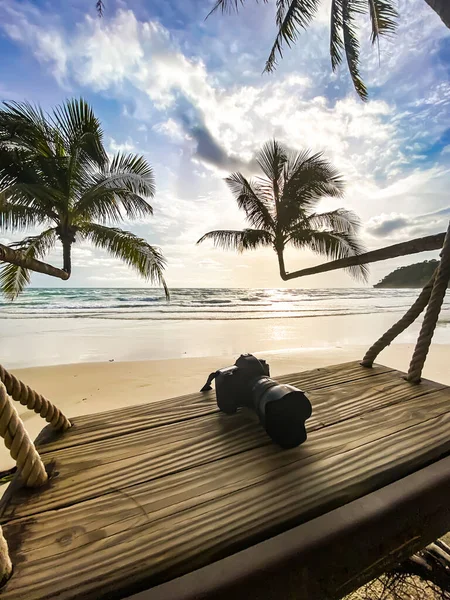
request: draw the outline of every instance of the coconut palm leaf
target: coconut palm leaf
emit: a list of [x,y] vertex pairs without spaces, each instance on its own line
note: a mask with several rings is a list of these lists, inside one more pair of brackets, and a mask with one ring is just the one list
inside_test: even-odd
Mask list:
[[[289,236],[289,242],[298,248],[304,249],[308,248],[317,254],[325,256],[331,260],[345,258],[365,252],[365,248],[357,239],[353,234],[336,231],[310,231],[300,228],[291,232]],[[358,265],[346,269],[354,278],[367,281],[369,272],[367,265]]]
[[131,219],[150,216],[154,213],[152,207],[143,196],[153,197],[155,190],[153,171],[142,156],[117,154],[112,160],[111,165],[104,169],[102,173],[90,177],[84,186],[86,190],[77,201],[73,211],[74,216],[78,218],[95,220],[117,222],[123,219],[122,211]]
[[[356,15],[369,10],[372,30],[371,39],[374,44],[382,35],[395,33],[398,15],[393,0],[331,0],[330,34],[330,54],[333,71],[341,64],[343,52],[345,52],[347,63],[355,90],[363,100],[367,100],[367,90],[361,78],[359,70],[359,43],[357,34]],[[321,0],[277,0],[276,22],[277,34],[265,66],[264,71],[272,72],[276,67],[278,58],[283,58],[283,43],[290,47],[298,40],[301,30],[307,29],[317,12]],[[244,0],[217,0],[210,14],[219,9],[223,12],[238,10],[240,6],[244,4]],[[439,9],[433,6],[439,14]],[[444,22],[446,18],[441,15]],[[426,0],[430,4],[432,0]]]
[[[91,161],[97,166],[102,167],[107,164],[108,158],[102,142],[103,134],[99,120],[95,115],[93,109],[82,98],[69,100],[64,104],[55,108],[52,119],[58,138],[54,137],[55,142],[59,140],[64,150],[66,155],[70,156],[73,163],[79,162],[82,157]],[[82,156],[78,155],[82,152]]]
[[311,154],[308,150],[296,153],[291,153],[285,167],[283,192],[278,214],[278,220],[280,225],[284,230],[288,230],[294,226],[297,221],[305,218],[308,210],[314,207],[320,198],[327,196],[336,197],[342,197],[344,188],[344,182],[342,177],[329,161],[325,160],[322,153]]
[[283,43],[290,47],[295,43],[299,35],[299,30],[307,28],[315,16],[321,0],[277,0],[277,8],[276,21],[278,32],[266,63],[264,71],[270,72],[275,69],[277,62],[277,56],[283,58]]
[[51,157],[53,153],[51,146],[53,135],[42,109],[27,102],[3,102],[3,108],[0,112],[0,143],[6,143],[8,147],[16,147],[27,150],[34,153],[38,153],[42,156]]
[[396,33],[397,25],[398,13],[392,3],[386,0],[368,0],[372,29],[371,39],[372,43],[378,42],[380,35],[387,35]]
[[279,184],[286,163],[288,159],[287,151],[282,147],[280,143],[275,140],[271,140],[263,145],[260,151],[256,155],[256,161],[267,178],[271,181]]
[[267,197],[261,193],[261,188],[257,182],[250,182],[240,173],[234,173],[224,180],[232,192],[240,209],[244,210],[247,218],[251,225],[257,228],[273,230],[274,226],[274,221],[271,212],[271,208]]
[[212,240],[215,246],[227,250],[236,250],[240,252],[257,248],[263,246],[271,245],[273,242],[273,236],[271,232],[257,229],[246,229],[242,231],[230,230],[217,230],[209,232],[201,237],[197,242],[197,245],[207,240]]
[[332,0],[331,6],[330,27],[330,53],[332,68],[334,72],[342,61],[342,53],[344,49],[344,44],[342,36],[342,0]]
[[48,216],[44,211],[40,211],[38,207],[32,207],[11,203],[3,199],[0,193],[0,229],[7,231],[15,231],[37,226],[48,221]]
[[[213,13],[219,9],[222,13],[229,12],[238,11],[239,7],[244,5],[245,0],[217,0],[213,7],[206,17],[207,18]],[[254,0],[257,2],[261,1],[266,4],[269,0]]]
[[353,212],[345,209],[337,209],[333,211],[322,213],[311,213],[305,220],[305,226],[311,229],[329,229],[344,233],[356,234],[359,231],[361,224],[359,217]]
[[157,283],[163,286],[167,298],[169,298],[169,291],[163,276],[163,272],[166,262],[161,252],[156,248],[147,243],[146,241],[130,232],[93,223],[85,223],[78,226],[77,230],[80,237],[88,240],[96,247],[106,250],[113,256],[117,258],[135,270],[143,277],[149,280],[153,283]]
[[[29,270],[23,267],[12,264],[6,264],[1,268],[0,275],[0,286],[6,298],[12,301],[19,295],[30,282],[30,274]],[[55,228],[51,228],[36,236],[31,236],[26,238],[22,241],[10,245],[14,250],[18,250],[24,253],[27,257],[34,258],[42,258],[54,247],[56,240],[56,233]]]
[[359,70],[360,63],[359,58],[360,46],[355,27],[355,19],[356,15],[365,12],[366,6],[362,0],[342,0],[342,25],[345,53],[350,74],[356,91],[362,100],[366,101],[368,97],[367,89],[361,78]]

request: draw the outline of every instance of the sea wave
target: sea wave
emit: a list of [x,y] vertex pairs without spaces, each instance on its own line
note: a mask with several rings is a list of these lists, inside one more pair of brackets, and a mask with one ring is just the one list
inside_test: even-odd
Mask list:
[[[167,302],[162,290],[152,289],[147,293],[141,288],[128,289],[100,288],[29,288],[13,303],[0,298],[0,319],[73,318],[85,319],[184,320],[229,320],[321,317],[376,313],[380,312],[403,313],[411,306],[418,294],[418,290],[387,290],[368,288],[336,289],[246,289],[180,288],[171,290],[171,301]],[[441,322],[450,319],[450,299],[447,299],[441,315]]]

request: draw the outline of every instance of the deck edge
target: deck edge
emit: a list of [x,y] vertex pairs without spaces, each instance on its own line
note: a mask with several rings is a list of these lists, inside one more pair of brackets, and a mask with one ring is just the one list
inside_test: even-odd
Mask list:
[[[282,597],[316,597],[325,600],[340,598],[384,572],[387,565],[403,561],[450,529],[450,507],[447,502],[450,495],[450,455],[393,483],[266,541],[159,586],[124,598],[128,600],[197,600],[211,597],[215,600],[240,599],[270,600]],[[325,566],[333,562],[331,571]]]

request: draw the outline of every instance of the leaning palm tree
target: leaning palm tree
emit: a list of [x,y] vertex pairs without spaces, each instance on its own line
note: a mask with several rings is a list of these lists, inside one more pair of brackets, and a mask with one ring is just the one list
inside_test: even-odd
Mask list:
[[24,264],[5,264],[0,273],[0,285],[3,292],[9,299],[14,299],[30,281],[30,273],[25,261],[44,257],[59,241],[62,246],[64,271],[70,276],[72,268],[72,247],[75,242],[85,240],[106,251],[136,270],[141,276],[162,285],[167,293],[167,288],[163,276],[165,261],[160,251],[132,233],[113,226],[125,218],[137,218],[152,215],[152,208],[146,198],[153,197],[155,189],[152,168],[142,156],[120,153],[110,158],[105,151],[100,123],[89,105],[81,99],[68,101],[49,114],[27,103],[4,103],[0,110],[0,231],[12,231],[43,227],[42,231],[10,246],[19,252]]
[[[270,246],[275,250],[278,260],[280,276],[284,281],[289,278],[285,269],[284,250],[289,245],[299,249],[308,249],[332,259],[343,258],[360,254],[365,251],[357,236],[359,221],[355,214],[342,208],[328,212],[316,212],[317,203],[325,196],[342,197],[344,186],[341,176],[321,154],[308,151],[293,153],[275,140],[265,144],[257,155],[256,160],[264,176],[248,180],[240,173],[233,173],[225,180],[251,227],[243,230],[220,230],[210,231],[200,238],[197,243],[212,239],[216,247],[241,251]],[[367,266],[357,265],[348,269],[353,276],[367,279]]]
[[[360,63],[359,56],[360,50],[357,21],[358,16],[365,13],[369,15],[371,26],[371,38],[372,44],[378,44],[381,36],[393,34],[396,29],[397,19],[396,0],[332,0],[331,4],[330,27],[330,53],[333,72],[341,63],[344,55],[355,88],[358,94],[364,101],[368,97],[367,91],[359,71]],[[273,71],[277,63],[277,58],[283,56],[283,43],[290,47],[297,41],[302,29],[308,27],[316,15],[321,0],[276,0],[277,11],[276,18],[277,34],[265,66],[265,71]],[[438,14],[445,25],[450,28],[450,0],[425,0],[430,7]],[[246,0],[216,0],[210,14],[218,9],[224,11],[237,10]],[[266,4],[268,0],[261,0]]]

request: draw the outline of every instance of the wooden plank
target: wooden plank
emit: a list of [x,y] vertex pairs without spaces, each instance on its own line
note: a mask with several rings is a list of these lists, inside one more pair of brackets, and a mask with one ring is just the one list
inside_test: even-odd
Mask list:
[[226,600],[277,600],[284,598],[337,600],[400,563],[438,538],[450,529],[450,506],[447,500],[450,496],[450,455],[386,486],[282,533],[218,561],[128,598],[134,600],[195,600],[201,599]]
[[[195,504],[198,496],[212,493],[211,498],[219,497],[224,490],[237,489],[247,485],[250,476],[265,480],[280,468],[300,462],[304,465],[308,461],[321,459],[334,453],[342,453],[409,428],[420,423],[450,413],[449,398],[437,393],[428,395],[426,410],[423,405],[423,399],[416,399],[405,405],[384,408],[364,416],[341,422],[333,426],[315,431],[304,446],[282,453],[272,444],[225,459],[183,471],[164,478],[156,478],[144,483],[114,489],[107,502],[107,509],[96,515],[96,519],[87,521],[80,537],[80,544],[87,542],[84,536],[89,536],[92,531],[90,527],[102,527],[115,520],[132,519],[140,515],[139,511],[145,504],[147,513],[164,510],[170,515],[176,506],[181,509],[187,508],[182,502],[191,501]],[[36,543],[27,535],[27,548],[39,549],[49,545],[49,536],[56,535],[60,529],[62,513],[57,510],[46,513],[54,516],[47,520],[44,538],[36,538]],[[94,499],[79,504],[72,514],[83,515],[97,505]],[[128,488],[134,502],[127,502],[127,496],[122,493]],[[117,499],[117,493],[123,497]],[[78,545],[72,538],[73,545]]]
[[35,518],[13,521],[4,527],[6,537],[12,544],[13,561],[17,566],[13,577],[3,590],[5,600],[54,598],[65,599],[80,597],[97,600],[118,598],[173,578],[295,526],[392,482],[450,453],[450,414],[447,397],[439,391],[406,403],[375,411],[361,419],[357,417],[311,433],[308,444],[286,452],[279,452],[271,445],[141,485],[130,487],[66,508],[41,514]]
[[[36,441],[40,453],[81,445],[95,440],[108,439],[115,436],[187,420],[217,412],[215,392],[196,393],[166,400],[79,417],[72,419],[74,427],[63,433],[54,432],[50,427],[46,427]],[[358,361],[317,369],[304,372],[282,376],[276,379],[282,383],[290,383],[307,391],[321,389],[348,382],[371,378],[390,372],[394,372],[392,368],[376,365],[372,368],[361,367]],[[203,385],[203,380],[199,385]]]
[[[125,487],[188,469],[226,457],[272,444],[252,412],[241,411],[236,415],[228,416],[218,412],[191,420],[90,443],[43,454],[44,463],[49,466],[51,474],[49,485],[37,491],[12,489],[11,496],[7,495],[1,521],[61,507],[106,493],[118,487]],[[352,417],[385,406],[392,406],[398,403],[434,393],[435,383],[411,384],[395,374],[386,373],[376,376],[377,386],[368,386],[359,381],[309,392],[315,416],[307,422],[308,432]],[[446,389],[439,393],[438,399],[445,398],[450,406],[450,391]]]

